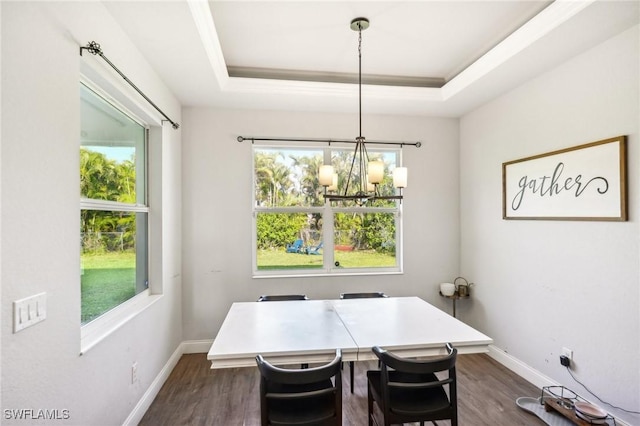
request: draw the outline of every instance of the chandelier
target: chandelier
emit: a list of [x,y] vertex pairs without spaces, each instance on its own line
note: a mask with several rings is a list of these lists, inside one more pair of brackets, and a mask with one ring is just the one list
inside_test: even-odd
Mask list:
[[370,162],[365,139],[362,132],[362,32],[370,26],[367,18],[360,17],[352,20],[350,25],[351,29],[358,32],[358,87],[359,109],[359,134],[355,139],[355,147],[343,193],[339,194],[331,193],[338,190],[338,176],[331,165],[324,165],[319,168],[319,182],[324,188],[324,199],[331,201],[353,201],[359,206],[365,205],[368,201],[383,200],[403,200],[402,189],[407,187],[407,167],[396,167],[393,171],[393,186],[398,189],[398,195],[381,195],[379,187],[384,178],[384,162],[377,160]]

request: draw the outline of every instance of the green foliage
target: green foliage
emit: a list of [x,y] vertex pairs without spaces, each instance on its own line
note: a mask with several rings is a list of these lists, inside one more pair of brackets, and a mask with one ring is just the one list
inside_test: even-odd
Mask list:
[[363,220],[362,230],[363,234],[363,239],[370,248],[382,253],[395,253],[395,221],[392,214],[365,214]]
[[323,158],[319,155],[313,156],[291,156],[294,167],[299,167],[302,171],[302,176],[300,179],[301,191],[301,195],[304,205],[323,205],[323,200],[322,195],[324,191],[319,182],[319,174],[320,168],[323,164]]
[[[135,204],[136,200],[135,163],[131,160],[120,162],[108,159],[104,154],[80,147],[80,189],[82,197],[97,200],[104,200]],[[117,250],[134,250],[135,238],[135,214],[127,212],[118,212],[95,210],[81,210],[81,230],[83,249],[88,252],[101,252]]]
[[255,194],[257,205],[265,207],[271,207],[287,205],[294,205],[286,203],[293,188],[293,182],[290,175],[290,170],[279,159],[283,157],[281,153],[270,151],[256,151],[254,162],[256,184],[255,182],[256,194]]
[[[281,148],[256,149],[254,160],[255,198],[257,207],[321,206],[325,202],[322,196],[324,189],[319,183],[319,170],[324,161],[320,150],[300,150]],[[393,214],[385,213],[356,213],[336,213],[334,219],[335,236],[334,241],[336,245],[348,245],[360,250],[374,250],[381,253],[395,253],[395,223]],[[322,227],[321,213],[314,213],[309,215],[290,213],[274,214],[260,213],[257,218],[257,245],[259,249],[279,249],[302,237],[307,245],[312,238],[306,238],[312,234],[316,234]],[[353,151],[345,150],[332,150],[332,164],[338,175],[338,193],[344,193],[349,172],[352,167]],[[366,160],[379,160],[385,162],[385,178],[378,188],[379,194],[388,195],[394,193],[393,180],[389,171],[394,161],[380,152],[372,152]],[[367,204],[371,207],[395,207],[395,201],[378,200]],[[357,161],[352,172],[357,181],[358,166]],[[352,193],[356,188],[350,187],[348,192]]]
[[359,250],[373,250],[383,253],[395,253],[395,222],[393,214],[389,213],[336,213],[334,223],[336,231],[335,244],[352,246]]
[[362,242],[359,234],[362,226],[362,215],[357,213],[336,213],[334,216],[334,228],[336,231],[336,235],[334,238],[335,245],[347,245],[361,248]]
[[262,213],[257,216],[256,224],[257,226],[257,245],[259,249],[280,247],[284,247],[300,237],[300,231],[307,227],[307,215],[298,213]]

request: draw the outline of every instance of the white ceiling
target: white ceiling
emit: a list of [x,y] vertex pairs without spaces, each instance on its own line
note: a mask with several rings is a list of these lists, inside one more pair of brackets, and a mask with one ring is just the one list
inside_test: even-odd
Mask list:
[[[347,112],[357,112],[358,33],[350,29],[351,20],[358,17],[368,17],[371,27],[362,32],[362,72],[365,83],[371,75],[384,80],[381,84],[364,84],[362,94],[363,113],[375,113],[444,116],[459,116],[638,23],[640,14],[638,1],[539,1],[482,1],[208,1],[199,0],[161,1],[106,1],[105,6],[184,106]],[[105,55],[109,56],[108,47],[104,45]]]

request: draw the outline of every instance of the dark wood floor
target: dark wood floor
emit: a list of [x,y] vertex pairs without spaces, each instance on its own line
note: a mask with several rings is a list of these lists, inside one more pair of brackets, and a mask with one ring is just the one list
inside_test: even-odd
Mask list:
[[[259,374],[257,368],[241,368],[212,370],[205,354],[189,354],[182,357],[139,425],[192,425],[255,426],[260,424],[259,389]],[[484,354],[460,355],[457,359],[459,424],[463,426],[490,426],[545,425],[542,421],[517,407],[515,400],[521,396],[538,397],[540,393],[538,389]],[[355,393],[350,393],[348,367],[346,363],[343,375],[343,425],[362,426],[367,425],[367,401],[366,370],[378,367],[375,362],[356,362]],[[446,426],[450,423],[445,421],[437,424]]]

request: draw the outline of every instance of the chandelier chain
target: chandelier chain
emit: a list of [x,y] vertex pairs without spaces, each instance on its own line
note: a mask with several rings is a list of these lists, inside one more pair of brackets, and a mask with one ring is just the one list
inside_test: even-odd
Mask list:
[[362,132],[362,27],[360,23],[358,25],[358,53],[359,69],[358,74],[359,78],[358,82],[359,90],[359,135],[360,139],[363,139]]

